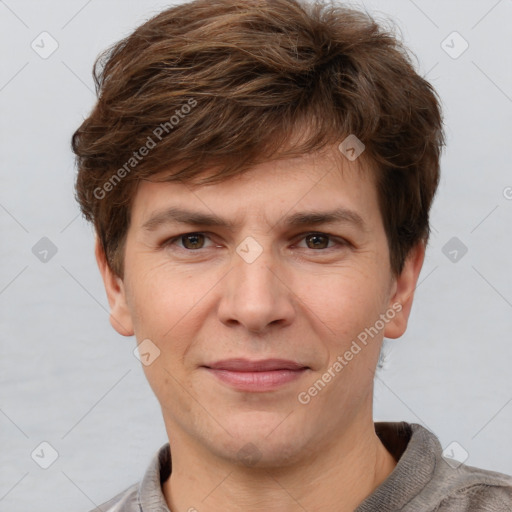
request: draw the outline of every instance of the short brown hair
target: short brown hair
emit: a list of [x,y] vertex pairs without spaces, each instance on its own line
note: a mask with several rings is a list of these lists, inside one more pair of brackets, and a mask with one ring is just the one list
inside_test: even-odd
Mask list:
[[[72,146],[77,158],[76,196],[85,217],[92,221],[112,271],[123,277],[123,247],[130,220],[130,208],[139,180],[170,170],[167,180],[193,181],[206,170],[217,170],[198,182],[202,184],[220,182],[266,160],[313,152],[353,134],[365,145],[364,157],[373,164],[380,208],[389,245],[391,268],[398,275],[411,248],[429,237],[429,211],[439,180],[439,159],[444,140],[439,100],[431,85],[415,71],[408,52],[390,29],[385,30],[369,14],[330,3],[289,0],[197,0],[164,10],[97,58],[93,73],[99,99],[92,112],[73,135]],[[307,133],[291,146],[292,135],[307,124]]]

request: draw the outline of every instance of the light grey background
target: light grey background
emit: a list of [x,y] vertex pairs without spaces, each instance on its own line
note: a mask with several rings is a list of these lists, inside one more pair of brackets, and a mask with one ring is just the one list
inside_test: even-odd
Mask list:
[[[1,248],[0,293],[1,346],[0,379],[0,511],[88,511],[141,478],[153,453],[167,440],[159,406],[133,353],[135,338],[122,338],[109,326],[107,302],[93,256],[93,231],[80,217],[73,196],[74,165],[69,138],[95,102],[90,69],[98,52],[125,35],[170,2],[111,0],[0,0],[0,105],[1,177],[0,200]],[[447,148],[442,161],[442,180],[432,213],[433,234],[417,292],[408,331],[401,339],[386,343],[388,357],[376,381],[375,420],[419,422],[438,435],[444,448],[455,440],[469,455],[467,464],[512,474],[512,380],[511,376],[512,334],[512,176],[510,170],[510,140],[512,124],[512,1],[385,0],[353,2],[380,16],[388,15],[399,23],[405,40],[418,57],[418,68],[440,92],[445,112]],[[49,237],[58,252],[44,263],[31,250],[42,237]],[[58,49],[45,60],[31,48],[32,41],[49,51],[51,40],[40,41],[45,30],[58,42]],[[442,249],[453,236],[469,249],[462,258],[460,248],[448,246],[445,252],[457,250],[458,261],[452,262]],[[38,446],[45,441],[55,448],[59,458],[46,470],[32,459],[50,463],[51,448]],[[465,41],[451,32],[457,31],[470,47],[455,59]]]

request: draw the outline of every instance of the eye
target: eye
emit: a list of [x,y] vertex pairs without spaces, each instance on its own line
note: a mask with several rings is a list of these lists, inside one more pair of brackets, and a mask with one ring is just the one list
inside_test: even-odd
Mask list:
[[201,249],[205,247],[205,242],[208,238],[204,233],[198,232],[193,232],[179,235],[168,240],[161,245],[168,246],[175,245],[177,244],[179,248],[191,251]]
[[304,240],[306,244],[306,248],[316,250],[329,249],[336,245],[340,246],[347,245],[347,243],[340,239],[333,239],[332,235],[324,233],[309,233],[302,236],[301,241]]
[[[207,249],[215,245],[207,234],[202,232],[190,232],[181,234],[164,241],[159,245],[162,247],[169,247],[188,252],[196,252],[202,249]],[[304,233],[298,238],[298,242],[295,246],[302,249],[310,249],[316,251],[324,251],[350,245],[349,242],[343,239],[326,233],[318,232]],[[207,245],[207,241],[210,241],[210,245]]]
[[315,249],[322,249],[327,248],[330,240],[328,236],[323,234],[315,233],[314,234],[310,234],[305,237],[306,244],[308,248]]

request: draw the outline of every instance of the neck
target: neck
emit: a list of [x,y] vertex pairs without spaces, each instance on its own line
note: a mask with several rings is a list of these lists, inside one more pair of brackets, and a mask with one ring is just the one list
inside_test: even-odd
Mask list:
[[396,466],[396,462],[375,434],[373,422],[368,422],[363,429],[359,423],[346,431],[329,445],[325,445],[306,460],[294,465],[259,469],[235,465],[200,454],[174,435],[171,449],[173,470],[170,477],[163,485],[164,495],[171,511],[200,510],[230,512],[246,509],[256,512],[283,512],[324,511],[351,512],[383,482]]

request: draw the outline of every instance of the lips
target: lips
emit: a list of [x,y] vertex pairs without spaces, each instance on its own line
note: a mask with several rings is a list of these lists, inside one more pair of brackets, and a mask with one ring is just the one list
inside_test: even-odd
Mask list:
[[281,387],[298,379],[310,368],[295,361],[280,359],[270,359],[255,361],[240,358],[220,361],[203,366],[208,372],[225,385],[238,391],[247,392],[263,392],[274,391]]
[[239,358],[241,359],[232,359],[219,361],[205,366],[212,369],[219,370],[223,370],[239,372],[261,372],[281,370],[300,370],[308,367],[301,364],[290,360],[278,359],[271,359],[256,361],[249,360]]

